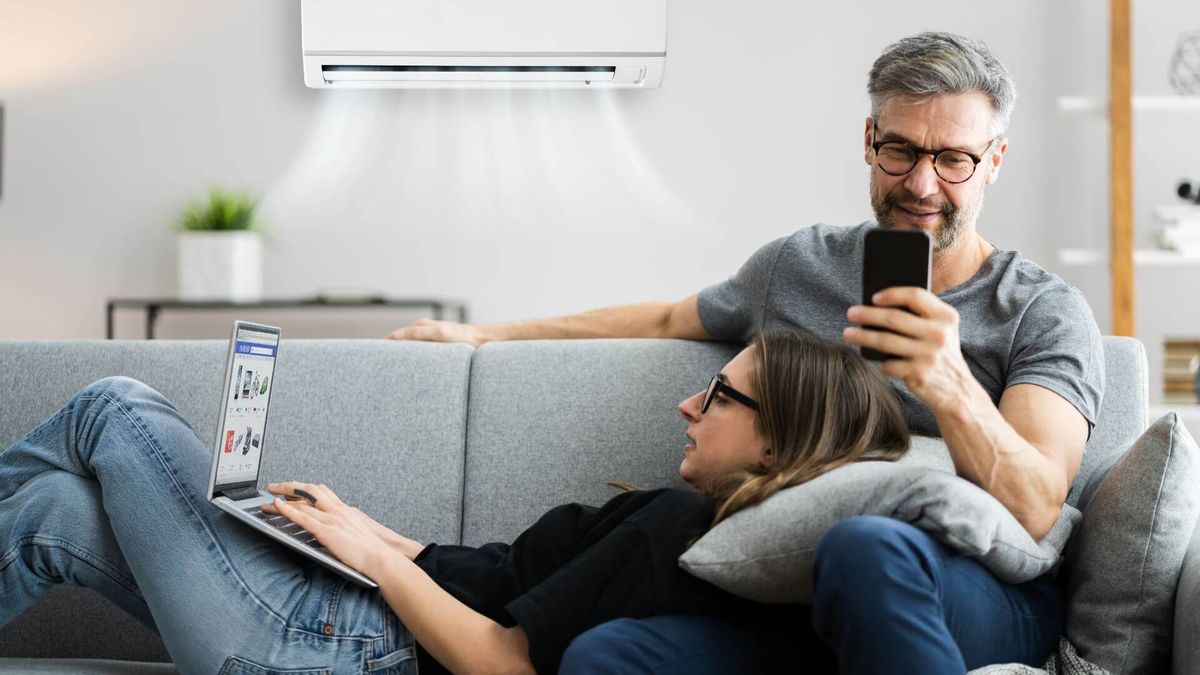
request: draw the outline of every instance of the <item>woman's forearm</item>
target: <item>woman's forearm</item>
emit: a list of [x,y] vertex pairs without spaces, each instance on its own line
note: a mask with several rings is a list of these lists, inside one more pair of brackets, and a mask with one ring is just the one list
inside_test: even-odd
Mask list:
[[386,601],[419,643],[440,663],[454,673],[470,674],[513,673],[530,674],[535,672],[530,660],[526,636],[520,627],[506,628],[462,603],[444,590],[419,567],[405,556],[392,549],[384,549],[366,572],[378,585]]

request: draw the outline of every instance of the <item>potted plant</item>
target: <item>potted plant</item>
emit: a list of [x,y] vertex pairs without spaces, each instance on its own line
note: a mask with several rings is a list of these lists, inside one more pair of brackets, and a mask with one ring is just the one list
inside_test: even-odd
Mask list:
[[247,194],[213,187],[206,200],[193,201],[186,206],[178,222],[179,295],[183,299],[249,301],[259,300],[262,292],[262,249],[261,234],[255,219],[256,201]]

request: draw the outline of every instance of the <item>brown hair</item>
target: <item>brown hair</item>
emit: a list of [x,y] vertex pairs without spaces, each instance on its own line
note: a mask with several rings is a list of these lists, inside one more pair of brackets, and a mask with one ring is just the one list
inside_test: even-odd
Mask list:
[[908,450],[910,437],[905,416],[896,394],[879,373],[851,347],[824,340],[808,332],[775,328],[758,333],[751,343],[757,360],[750,384],[759,408],[756,424],[768,441],[773,456],[770,464],[716,477],[698,487],[715,500],[714,526],[737,511],[760,503],[782,489],[809,481],[833,469],[864,459],[896,460]]

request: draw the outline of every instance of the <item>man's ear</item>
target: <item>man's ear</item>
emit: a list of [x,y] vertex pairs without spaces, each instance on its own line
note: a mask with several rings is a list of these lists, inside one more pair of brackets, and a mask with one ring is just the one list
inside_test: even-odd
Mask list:
[[1001,137],[996,141],[997,146],[987,160],[988,170],[988,176],[985,184],[989,185],[993,183],[997,180],[1003,161],[1003,157],[1007,150],[1008,146],[1008,141],[1007,137]]
[[869,165],[873,165],[873,151],[871,145],[872,133],[874,122],[872,118],[868,116],[865,121],[864,138],[864,161]]

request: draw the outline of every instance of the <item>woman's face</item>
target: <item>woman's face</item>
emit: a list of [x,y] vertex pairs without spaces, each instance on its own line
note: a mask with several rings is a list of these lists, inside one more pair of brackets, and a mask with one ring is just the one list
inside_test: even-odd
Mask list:
[[[724,394],[717,394],[706,412],[700,413],[706,391],[702,390],[678,404],[679,412],[688,423],[686,433],[688,441],[684,448],[685,456],[679,468],[681,477],[690,484],[697,485],[705,480],[723,473],[765,465],[769,460],[767,453],[767,440],[756,428],[756,411]],[[752,399],[751,375],[756,363],[753,346],[741,352],[720,371],[728,385]]]

